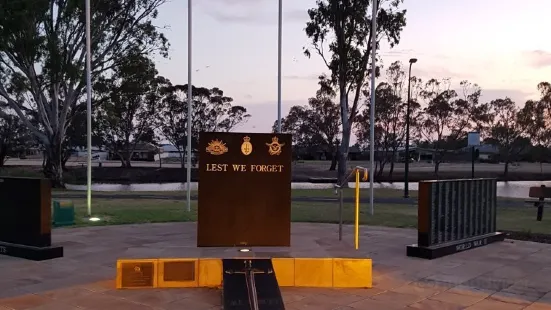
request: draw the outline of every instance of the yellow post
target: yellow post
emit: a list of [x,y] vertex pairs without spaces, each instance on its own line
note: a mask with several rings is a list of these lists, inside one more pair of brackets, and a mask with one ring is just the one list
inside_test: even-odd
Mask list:
[[355,249],[357,250],[359,247],[359,197],[360,177],[360,173],[359,169],[356,169],[355,174],[355,204]]

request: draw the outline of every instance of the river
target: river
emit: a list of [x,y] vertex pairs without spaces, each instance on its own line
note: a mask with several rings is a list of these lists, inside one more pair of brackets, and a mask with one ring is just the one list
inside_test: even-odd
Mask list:
[[[131,184],[127,185],[121,184],[99,184],[92,184],[92,191],[116,191],[120,192],[131,191],[181,191],[186,190],[186,183],[160,183],[138,184]],[[546,185],[547,187],[551,186],[551,181],[513,181],[509,182],[498,182],[497,189],[497,197],[522,198],[527,198],[530,187],[535,186]],[[292,189],[328,189],[333,188],[333,184],[325,183],[291,183]],[[378,188],[403,189],[404,183],[385,183],[375,183],[373,187]],[[86,185],[75,185],[67,184],[67,189],[72,190],[86,190]],[[412,190],[418,190],[418,182],[411,182],[409,188]],[[360,188],[365,189],[369,189],[369,182],[360,183]],[[197,182],[192,182],[191,185],[192,190],[197,190]],[[349,187],[354,187],[354,183],[349,183]]]

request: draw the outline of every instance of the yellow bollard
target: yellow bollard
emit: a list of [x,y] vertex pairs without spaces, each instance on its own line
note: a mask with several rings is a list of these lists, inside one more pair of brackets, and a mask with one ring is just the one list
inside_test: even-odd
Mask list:
[[360,173],[359,169],[356,169],[355,174],[355,186],[356,184],[355,193],[355,249],[358,250],[359,246],[359,197],[360,177]]

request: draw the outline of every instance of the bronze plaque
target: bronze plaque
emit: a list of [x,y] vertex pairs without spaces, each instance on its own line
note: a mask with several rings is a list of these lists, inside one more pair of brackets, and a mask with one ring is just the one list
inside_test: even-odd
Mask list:
[[145,262],[143,263],[123,263],[122,268],[122,288],[150,288],[154,287],[154,263],[150,262]]
[[176,261],[174,262],[164,262],[163,264],[164,272],[163,279],[165,282],[172,281],[176,281],[180,282],[187,281],[195,281],[195,261]]
[[223,133],[205,132],[200,134],[199,145],[199,189],[197,246],[290,246],[291,194],[291,171],[292,155],[291,134],[239,133]]

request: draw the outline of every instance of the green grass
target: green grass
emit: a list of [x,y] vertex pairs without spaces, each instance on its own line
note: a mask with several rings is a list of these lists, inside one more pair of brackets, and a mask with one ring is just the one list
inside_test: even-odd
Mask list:
[[[135,192],[106,192],[94,191],[92,195],[99,198],[107,196],[115,196],[122,195],[126,196],[130,195],[163,196],[167,196],[186,197],[186,191],[166,191],[158,192],[160,191],[152,192],[145,191]],[[330,198],[337,198],[338,196],[333,189],[292,189],[292,197],[307,197]],[[393,189],[382,188],[373,190],[377,198],[392,197],[402,197],[404,191]],[[76,194],[85,195],[85,191],[80,191],[62,190],[54,189],[53,192],[56,197],[62,197],[68,195],[72,195]],[[344,197],[352,198],[355,194],[353,189],[348,188],[343,190]],[[360,197],[369,197],[369,189],[360,189]],[[417,198],[417,191],[410,191],[410,198]],[[192,195],[196,196],[198,191],[192,191]]]
[[[86,199],[75,199],[76,217],[76,226],[133,224],[163,222],[182,222],[197,221],[196,202],[192,203],[192,212],[186,212],[185,202],[178,200],[134,199],[104,199],[98,198],[93,200],[93,215],[101,218],[100,222],[90,222],[86,219],[87,215]],[[415,205],[401,204],[375,204],[375,214],[371,216],[366,205],[362,204],[361,208],[360,221],[361,225],[369,225],[408,228],[416,228],[417,222],[417,209]],[[521,206],[517,208],[506,207],[498,209],[498,229],[503,230],[551,234],[551,215],[545,216],[542,222],[536,222],[536,209]],[[321,202],[316,203],[300,202],[293,202],[292,207],[292,222],[338,223],[339,213],[338,204]],[[345,203],[343,210],[343,222],[351,225],[354,220],[354,208],[352,203]]]

